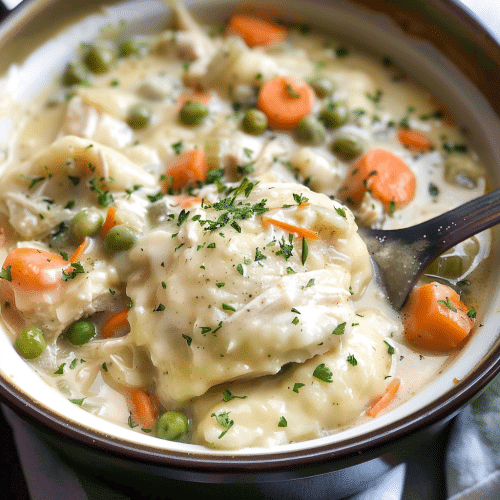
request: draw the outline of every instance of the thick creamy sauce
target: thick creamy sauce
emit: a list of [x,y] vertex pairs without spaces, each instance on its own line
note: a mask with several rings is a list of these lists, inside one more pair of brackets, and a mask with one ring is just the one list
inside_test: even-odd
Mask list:
[[[17,133],[5,142],[0,207],[3,214],[2,262],[14,247],[30,247],[69,257],[80,243],[68,231],[77,213],[90,207],[104,219],[112,208],[119,226],[130,227],[135,243],[125,250],[114,251],[98,232],[90,236],[79,260],[81,274],[58,268],[69,277],[53,288],[37,290],[1,279],[3,321],[14,342],[23,327],[41,328],[48,346],[31,364],[39,374],[82,408],[139,432],[155,432],[138,424],[130,394],[135,387],[145,390],[161,411],[182,410],[189,418],[189,431],[183,440],[220,449],[271,446],[319,437],[367,419],[366,412],[396,376],[402,382],[392,407],[414,394],[438,374],[455,353],[424,352],[407,343],[399,315],[390,308],[374,279],[367,249],[357,232],[357,224],[386,228],[409,227],[484,193],[487,183],[482,165],[450,115],[429,92],[411,83],[397,67],[304,29],[289,28],[284,43],[251,49],[238,37],[201,27],[182,11],[179,25],[158,35],[137,38],[139,52],[116,60],[106,72],[89,75],[90,84],[52,89],[26,111],[7,98],[0,102],[0,113],[20,115]],[[254,107],[261,85],[278,76],[291,76],[306,81],[323,76],[336,87],[327,97],[317,96],[311,114],[316,117],[330,101],[347,105],[348,117],[343,125],[325,129],[321,144],[305,144],[292,132],[269,128],[257,136],[245,132],[241,122],[247,109]],[[417,177],[415,194],[410,204],[389,211],[367,191],[358,206],[342,198],[342,187],[352,164],[365,152],[382,147],[403,160]],[[455,288],[469,307],[480,309],[480,287],[489,254],[489,236],[486,232],[458,246],[437,262],[423,281],[437,278]],[[169,167],[183,152],[203,150],[210,168],[221,171],[216,181],[191,186],[180,194],[167,189]],[[184,93],[210,93],[207,116],[194,126],[180,123],[179,112]],[[423,131],[434,145],[426,152],[412,152],[396,139],[400,126]],[[67,329],[81,318],[96,324],[96,337],[78,348],[67,341]],[[112,315],[128,308],[128,323],[113,338],[102,338],[101,330]],[[358,155],[348,159],[333,152],[329,145],[348,135],[362,148]],[[146,104],[152,115],[144,127],[131,126],[129,111],[136,104]],[[111,46],[123,42],[118,28]]]

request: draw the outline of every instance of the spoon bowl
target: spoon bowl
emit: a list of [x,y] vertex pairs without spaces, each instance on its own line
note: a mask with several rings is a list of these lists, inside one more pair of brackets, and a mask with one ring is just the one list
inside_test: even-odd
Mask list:
[[392,230],[373,229],[360,226],[359,232],[365,242],[376,269],[377,278],[385,290],[390,303],[397,310],[401,310],[416,282],[428,264],[437,257],[459,243],[499,223],[500,219],[500,189],[496,189],[427,221],[407,228]]

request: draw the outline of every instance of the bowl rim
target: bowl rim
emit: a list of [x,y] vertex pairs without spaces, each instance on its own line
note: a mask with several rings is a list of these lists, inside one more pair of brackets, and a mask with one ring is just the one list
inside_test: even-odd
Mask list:
[[[322,463],[331,465],[341,460],[366,461],[381,450],[388,448],[392,443],[416,434],[444,420],[452,418],[459,410],[486,387],[500,371],[500,344],[496,344],[482,362],[478,365],[458,384],[450,389],[447,393],[409,415],[377,429],[342,441],[291,451],[280,451],[279,447],[270,453],[260,454],[256,453],[232,455],[229,451],[224,455],[196,454],[156,448],[147,444],[131,443],[87,428],[77,422],[65,419],[62,415],[48,411],[45,407],[0,376],[0,400],[29,422],[48,431],[54,435],[114,456],[150,465],[203,473],[225,473],[229,475],[272,473],[285,471]],[[483,55],[500,67],[500,44],[464,7],[455,0],[438,0],[444,11],[453,13],[452,19],[458,23],[460,28],[472,34],[471,43],[480,42],[486,49]],[[0,39],[14,35],[18,27],[26,25],[41,12],[61,0],[26,0],[0,24]],[[390,14],[390,9],[375,0],[349,0],[354,4],[367,6],[376,11],[383,11]],[[491,95],[484,95],[494,110],[500,115],[500,102]],[[401,4],[409,5],[423,3],[404,0]]]

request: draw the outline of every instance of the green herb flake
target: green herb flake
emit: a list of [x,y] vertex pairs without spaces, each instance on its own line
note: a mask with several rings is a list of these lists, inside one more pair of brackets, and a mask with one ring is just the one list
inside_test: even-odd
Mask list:
[[0,271],[0,279],[4,279],[10,282],[12,281],[11,270],[11,266],[7,266],[6,268],[2,268]]
[[314,286],[315,282],[315,279],[313,278],[311,278],[308,282],[306,286],[304,287],[306,288],[310,288],[308,287]]
[[344,322],[337,325],[337,326],[332,332],[333,335],[343,335],[345,332],[346,322]]
[[165,306],[161,303],[152,311],[154,312],[158,312],[158,311],[160,312],[165,310]]
[[226,311],[229,311],[234,312],[237,310],[234,307],[225,303],[222,304],[222,309]]
[[189,336],[185,334],[182,334],[182,336],[186,341],[188,346],[191,346],[192,342],[192,337]]
[[468,317],[475,320],[477,312],[475,308],[473,307],[472,307],[468,310],[467,315]]
[[70,402],[76,405],[81,406],[86,398],[84,397],[85,398],[77,399],[69,399]]
[[347,218],[347,216],[344,208],[340,207],[334,207],[337,214],[344,218]]
[[446,297],[446,300],[439,300],[437,301],[438,303],[443,305],[449,309],[453,312],[457,312],[457,310],[456,308],[451,301],[449,297]]
[[334,382],[332,378],[333,374],[329,368],[323,363],[321,363],[314,369],[313,373],[313,377],[314,377],[324,382],[330,383]]
[[72,269],[69,273],[66,273],[63,269],[62,274],[62,280],[66,282],[67,281],[71,279],[74,279],[78,274],[82,274],[86,272],[80,262],[74,262],[70,264]]
[[285,417],[281,416],[280,421],[279,419],[278,427],[287,427],[287,419],[286,421]]
[[395,353],[395,348],[390,344],[386,341],[384,339],[384,343],[388,346],[388,351],[386,352],[391,355]]
[[69,369],[73,370],[76,366],[78,362],[78,359],[76,358],[74,359],[73,359],[69,366]]
[[108,372],[108,368],[106,362],[102,363],[102,369],[105,371],[103,372]]
[[295,316],[291,323],[295,325],[297,325],[299,323],[299,319],[296,315],[296,318]]
[[299,98],[301,97],[299,93],[298,94],[290,83],[287,83],[286,86],[286,91],[290,97]]
[[222,427],[225,429],[218,437],[218,439],[221,439],[228,431],[234,424],[234,421],[229,419],[229,413],[231,412],[223,412],[219,414],[218,415],[212,412],[211,417],[215,418],[216,422]]
[[237,270],[240,275],[243,275],[244,273],[244,272],[242,264],[238,264],[236,267]]
[[181,153],[183,146],[182,140],[171,145],[177,155],[178,155]]
[[349,354],[347,358],[347,362],[353,366],[356,366],[358,363],[354,355],[353,354]]
[[247,398],[246,394],[245,396],[239,396],[232,394],[230,390],[226,389],[224,389],[223,392],[223,396],[222,401],[227,402],[231,401],[231,400],[236,398],[239,399],[245,399]]
[[304,266],[308,256],[308,246],[307,241],[305,237],[302,237],[302,250],[301,261]]
[[299,393],[299,389],[305,386],[305,384],[301,383],[297,382],[299,383],[295,383],[292,390],[296,393]]
[[138,424],[134,422],[131,416],[132,415],[129,415],[128,420],[128,424],[130,428],[134,428],[138,426]]
[[67,363],[62,363],[53,374],[56,375],[62,375],[64,371],[64,367],[66,364]]

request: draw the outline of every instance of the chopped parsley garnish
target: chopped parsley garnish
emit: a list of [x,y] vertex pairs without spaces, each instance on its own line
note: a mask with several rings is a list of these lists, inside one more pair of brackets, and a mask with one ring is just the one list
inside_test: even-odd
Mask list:
[[73,370],[76,366],[78,362],[78,359],[76,358],[74,358],[70,364],[69,367],[69,369]]
[[285,417],[281,416],[280,420],[278,424],[278,427],[287,427],[287,419],[286,421]]
[[467,315],[468,317],[475,320],[477,312],[475,308],[473,307],[472,307],[468,310]]
[[337,326],[332,332],[333,335],[343,335],[345,332],[346,321],[337,325]]
[[292,324],[297,325],[299,322],[299,318],[297,316],[292,320]]
[[192,338],[189,336],[185,334],[182,334],[182,336],[186,341],[188,346],[191,346],[192,342]]
[[384,339],[384,343],[388,346],[388,354],[392,354],[391,355],[395,353],[395,350],[393,346],[386,341]]
[[293,197],[295,202],[300,206],[301,204],[306,203],[310,200],[309,199],[301,194],[293,193]]
[[188,217],[190,213],[190,211],[187,211],[187,212],[183,209],[182,209],[178,217],[177,226],[180,226]]
[[305,237],[302,237],[302,248],[301,261],[304,266],[308,256],[308,245],[307,241]]
[[315,283],[315,279],[313,278],[311,278],[308,282],[305,287],[308,288],[314,285]]
[[74,176],[68,175],[68,177],[72,184],[75,186],[79,185],[81,178],[77,176]]
[[289,83],[287,83],[286,86],[286,90],[289,96],[296,98],[300,98],[300,94],[296,92],[292,85]]
[[12,281],[11,270],[11,266],[7,266],[6,268],[2,268],[0,271],[0,278],[3,279],[4,279],[10,282]]
[[226,311],[236,312],[235,311],[237,310],[232,306],[228,304],[224,303],[222,305],[222,309]]
[[165,306],[161,303],[153,310],[153,312],[157,312],[160,311],[160,312],[165,310]]
[[97,184],[97,182],[95,178],[88,180],[89,187],[90,185],[90,190],[96,192],[98,196],[98,204],[102,207],[108,207],[114,200],[112,194],[107,191],[103,191]]
[[236,267],[237,270],[240,275],[243,275],[244,273],[244,272],[242,264],[238,264]]
[[337,214],[344,218],[347,218],[346,213],[344,208],[340,207],[334,207]]
[[223,392],[223,397],[222,399],[224,402],[228,402],[236,398],[241,399],[245,399],[247,398],[246,394],[245,396],[239,396],[232,394],[230,390],[226,389],[224,389]]
[[183,145],[182,140],[171,145],[177,155],[178,155],[181,153]]
[[59,375],[63,374],[64,370],[64,365],[65,367],[66,363],[62,363],[53,374],[55,375]]
[[353,354],[349,354],[347,358],[347,362],[353,366],[356,366],[358,363],[354,355]]
[[267,256],[264,255],[259,249],[260,248],[256,248],[255,254],[254,261],[258,261],[267,259]]
[[297,382],[299,383],[295,383],[292,390],[294,391],[292,392],[298,393],[300,388],[304,387],[306,385],[302,383]]
[[85,398],[77,399],[69,399],[70,402],[79,406],[82,406],[83,403],[86,398],[84,397]]
[[62,274],[62,280],[66,282],[70,279],[74,279],[75,278],[77,274],[82,274],[86,272],[80,262],[74,262],[70,264],[72,269],[69,273],[66,273],[63,269]]
[[328,383],[332,383],[333,379],[332,378],[333,374],[329,368],[323,363],[321,363],[314,369],[313,373],[313,377],[314,377],[320,380]]
[[108,372],[108,368],[106,362],[103,362],[102,365],[102,369],[105,371],[103,372]]
[[446,300],[439,300],[437,301],[438,303],[443,305],[449,309],[453,312],[457,312],[456,308],[451,301],[449,297],[446,297]]
[[278,242],[280,247],[280,250],[276,252],[277,257],[278,256],[282,254],[286,261],[287,260],[292,256],[293,250],[293,236],[291,233],[289,236],[289,241],[288,244],[282,236],[282,240]]
[[218,424],[225,429],[218,437],[218,439],[221,439],[228,431],[234,424],[234,421],[229,419],[229,413],[231,412],[223,412],[218,415],[214,413],[211,414],[211,417],[214,417]]
[[438,196],[439,194],[439,187],[432,183],[429,183],[428,189],[430,196],[432,196],[434,198]]
[[138,424],[133,421],[131,415],[129,415],[128,420],[128,424],[130,428],[134,428],[138,426]]

